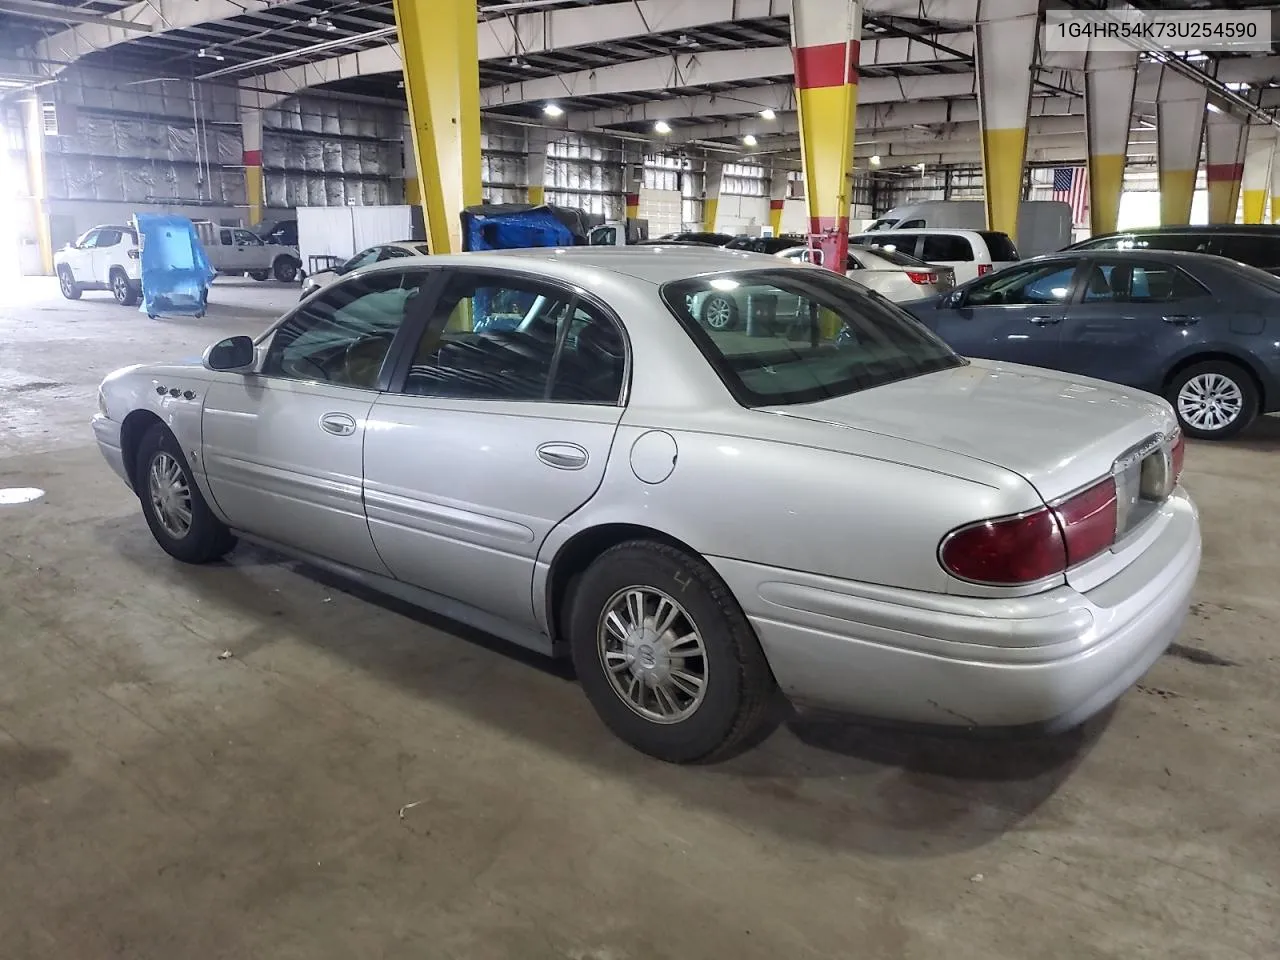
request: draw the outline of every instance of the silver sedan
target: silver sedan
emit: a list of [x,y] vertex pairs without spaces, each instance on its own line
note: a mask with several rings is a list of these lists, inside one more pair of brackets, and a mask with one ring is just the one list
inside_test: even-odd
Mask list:
[[[587,696],[605,723],[628,744],[670,762],[712,761],[766,734],[781,699],[865,716],[959,727],[1070,728],[1123,694],[1175,638],[1186,613],[1201,554],[1197,512],[1178,482],[1183,444],[1168,403],[1141,392],[1033,368],[962,359],[911,317],[840,275],[757,255],[650,248],[544,250],[402,259],[352,273],[300,304],[256,340],[236,336],[210,347],[202,362],[124,368],[105,380],[93,429],[106,460],[135,492],[157,544],[181,562],[208,563],[247,538],[548,655],[570,655]],[[786,322],[710,331],[688,307],[713,291],[753,300],[792,298],[804,304]]]

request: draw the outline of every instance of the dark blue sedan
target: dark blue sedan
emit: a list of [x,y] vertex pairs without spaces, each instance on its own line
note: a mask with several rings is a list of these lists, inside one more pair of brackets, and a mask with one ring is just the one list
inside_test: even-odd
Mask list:
[[1238,434],[1261,412],[1280,411],[1280,278],[1225,258],[1195,253],[1148,251],[1068,251],[1028,260],[971,282],[937,298],[902,304],[962,355],[1036,365],[1128,385],[1162,395],[1172,403],[1187,435],[1216,440]]

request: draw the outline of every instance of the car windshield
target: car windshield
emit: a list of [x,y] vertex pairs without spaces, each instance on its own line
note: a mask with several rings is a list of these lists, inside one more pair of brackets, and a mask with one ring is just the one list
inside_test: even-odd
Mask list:
[[782,269],[728,272],[667,283],[661,289],[661,296],[740,404],[751,406],[809,403],[965,364],[964,360],[913,317],[855,283],[831,271]]

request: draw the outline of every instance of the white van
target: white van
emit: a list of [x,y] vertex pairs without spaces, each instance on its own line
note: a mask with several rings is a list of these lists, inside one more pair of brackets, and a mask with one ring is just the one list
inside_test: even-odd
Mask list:
[[928,228],[904,230],[880,230],[851,237],[849,243],[894,250],[930,263],[951,267],[958,285],[1017,262],[1020,258],[1019,252],[1007,234],[998,231]]
[[[986,212],[984,202],[979,200],[959,201],[929,201],[903,205],[893,208],[869,226],[868,231],[932,228],[944,228],[982,231],[986,229]],[[1024,256],[1029,257],[1060,250],[1072,242],[1072,216],[1070,204],[1057,201],[1023,201],[1019,209],[1017,243]]]

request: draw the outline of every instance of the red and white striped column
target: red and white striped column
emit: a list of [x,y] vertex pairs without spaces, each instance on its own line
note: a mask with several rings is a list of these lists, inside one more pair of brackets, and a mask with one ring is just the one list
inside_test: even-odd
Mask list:
[[247,221],[250,226],[260,224],[263,218],[264,194],[263,159],[262,151],[263,129],[261,111],[257,108],[242,104],[240,108],[247,209]]
[[791,18],[793,59],[811,248],[820,252],[820,263],[843,274],[848,251],[850,202],[862,12],[860,0],[793,0]]

